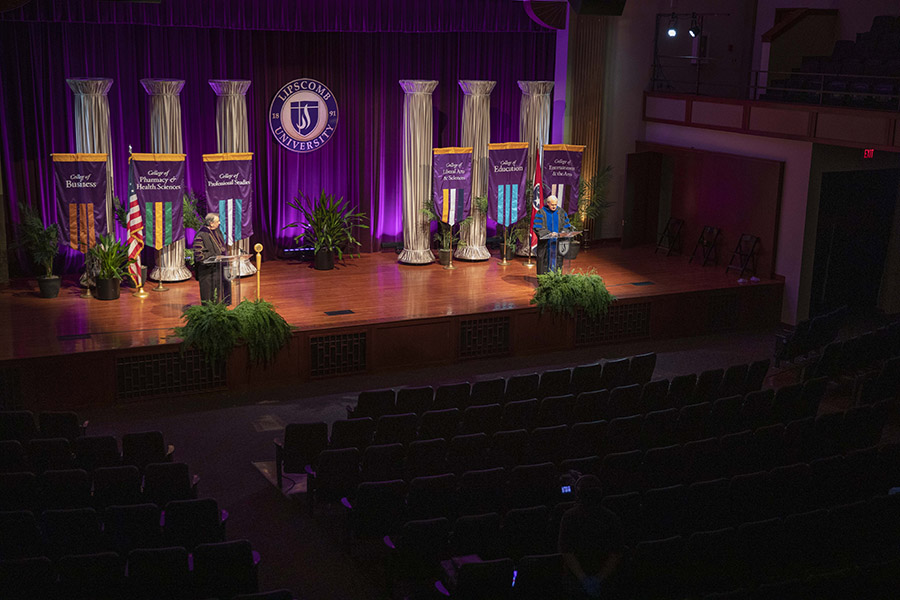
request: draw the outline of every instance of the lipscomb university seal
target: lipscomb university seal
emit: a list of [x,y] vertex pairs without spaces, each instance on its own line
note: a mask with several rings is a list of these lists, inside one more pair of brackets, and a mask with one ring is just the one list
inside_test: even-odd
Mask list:
[[289,150],[302,153],[314,151],[323,146],[333,136],[338,120],[338,107],[333,93],[323,84],[313,79],[303,78],[289,82],[278,91],[272,101],[269,114],[269,127],[278,143]]

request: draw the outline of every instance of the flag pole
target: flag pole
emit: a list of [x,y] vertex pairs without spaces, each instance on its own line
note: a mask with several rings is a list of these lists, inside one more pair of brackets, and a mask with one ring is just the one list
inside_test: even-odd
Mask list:
[[508,230],[508,226],[504,226],[504,235],[503,244],[501,248],[501,260],[498,264],[501,266],[507,266],[509,263],[506,256],[507,252]]
[[449,228],[450,238],[449,237],[450,245],[450,251],[448,259],[448,264],[443,268],[446,270],[454,270],[457,268],[453,265],[452,258],[453,254],[452,233],[452,225],[448,224]]

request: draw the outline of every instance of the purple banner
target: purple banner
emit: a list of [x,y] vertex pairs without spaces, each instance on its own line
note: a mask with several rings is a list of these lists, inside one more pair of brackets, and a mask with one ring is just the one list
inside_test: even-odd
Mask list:
[[145,246],[160,249],[184,237],[184,229],[182,212],[185,181],[185,154],[138,154],[131,154],[131,166],[134,170],[134,180],[136,184],[136,191],[144,221]]
[[499,224],[507,227],[518,221],[527,211],[525,192],[528,142],[512,142],[503,144],[489,144],[489,154],[488,215]]
[[441,221],[452,226],[464,220],[469,214],[471,207],[472,146],[433,149],[433,195],[434,209]]
[[226,245],[233,245],[235,241],[250,237],[253,233],[252,220],[252,153],[223,153],[203,155],[208,210],[219,214],[220,226]]
[[84,253],[97,243],[97,238],[107,232],[106,213],[107,169],[107,154],[52,154],[55,179],[55,186],[59,211],[59,226],[62,244]]
[[544,187],[559,200],[559,205],[565,209],[568,214],[573,214],[578,210],[580,179],[581,175],[583,154],[585,146],[559,144],[555,145],[543,145],[543,163],[542,174]]

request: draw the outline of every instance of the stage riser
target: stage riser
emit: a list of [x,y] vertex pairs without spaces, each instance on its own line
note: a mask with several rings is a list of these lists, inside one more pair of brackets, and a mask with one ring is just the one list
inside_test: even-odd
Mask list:
[[581,316],[563,318],[539,313],[535,307],[484,313],[380,323],[356,327],[295,332],[288,345],[267,368],[250,363],[246,347],[237,348],[223,369],[212,369],[194,352],[182,353],[178,344],[70,354],[56,357],[6,361],[0,368],[0,383],[5,384],[2,400],[7,408],[57,409],[116,404],[227,391],[252,396],[253,390],[265,386],[317,379],[455,363],[492,357],[526,355],[585,347],[585,361],[603,358],[602,345],[638,339],[659,339],[771,327],[779,322],[783,284],[773,284],[645,297],[616,302],[600,326],[585,322]]

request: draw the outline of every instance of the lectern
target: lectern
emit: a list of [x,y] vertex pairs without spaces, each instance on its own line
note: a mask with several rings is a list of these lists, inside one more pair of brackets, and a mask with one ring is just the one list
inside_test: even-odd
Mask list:
[[241,303],[241,289],[240,268],[241,262],[250,258],[250,254],[238,254],[236,255],[220,255],[211,257],[203,261],[206,265],[217,265],[217,275],[214,281],[213,300],[228,305]]

